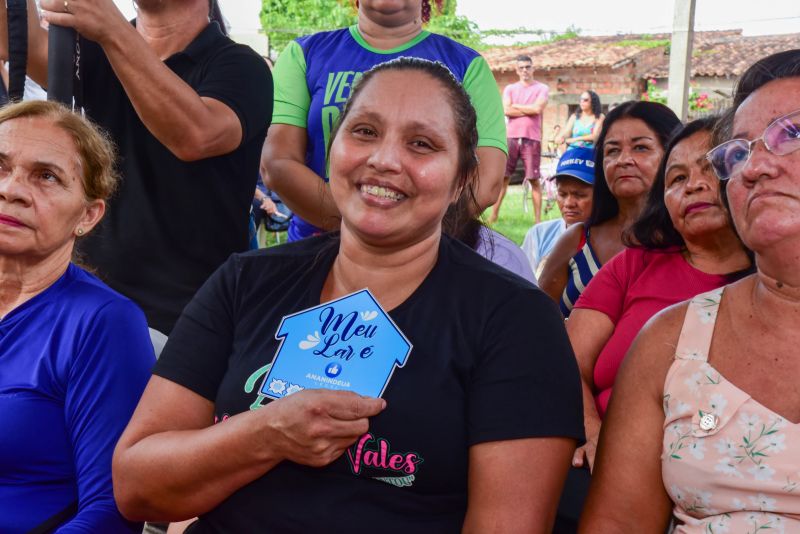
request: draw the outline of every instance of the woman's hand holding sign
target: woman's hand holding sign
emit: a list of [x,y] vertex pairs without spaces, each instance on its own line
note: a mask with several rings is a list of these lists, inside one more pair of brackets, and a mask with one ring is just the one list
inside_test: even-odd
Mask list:
[[360,396],[354,392],[316,389],[307,389],[270,403],[269,410],[259,410],[259,415],[264,415],[269,429],[265,436],[265,441],[277,457],[297,463],[314,467],[322,467],[334,461],[362,435],[368,431],[368,418],[379,414],[387,405],[383,399]]

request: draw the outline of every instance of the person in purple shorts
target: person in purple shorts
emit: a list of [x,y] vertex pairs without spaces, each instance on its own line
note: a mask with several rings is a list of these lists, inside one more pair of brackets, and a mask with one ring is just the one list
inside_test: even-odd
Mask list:
[[542,125],[542,114],[547,104],[549,89],[546,85],[533,79],[533,64],[530,57],[522,55],[516,58],[516,70],[520,81],[506,87],[503,93],[504,112],[507,118],[507,134],[508,156],[503,187],[488,221],[491,224],[497,220],[502,202],[506,193],[508,184],[520,158],[524,162],[525,180],[529,180],[532,187],[535,223],[541,222],[541,197],[540,168]]

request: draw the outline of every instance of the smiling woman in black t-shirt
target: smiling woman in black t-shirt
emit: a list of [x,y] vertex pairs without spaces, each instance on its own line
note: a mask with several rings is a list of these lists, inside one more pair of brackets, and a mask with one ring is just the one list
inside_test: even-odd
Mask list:
[[[443,215],[451,203],[473,189],[477,164],[475,114],[464,91],[444,66],[423,60],[403,58],[373,68],[355,89],[333,134],[330,152],[331,193],[342,215],[341,233],[232,257],[201,289],[178,322],[138,408],[114,455],[115,495],[125,516],[151,520],[180,520],[199,515],[189,532],[317,532],[321,531],[440,532],[548,532],[573,450],[583,438],[581,395],[576,365],[556,306],[538,289],[441,233]],[[367,287],[414,347],[405,365],[395,371],[380,400],[342,391],[304,390],[272,402],[258,393],[280,342],[274,337],[285,316]]]

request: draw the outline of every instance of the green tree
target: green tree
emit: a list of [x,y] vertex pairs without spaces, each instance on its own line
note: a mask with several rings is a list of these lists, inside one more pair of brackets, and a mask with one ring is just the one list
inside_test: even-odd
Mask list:
[[438,7],[435,2],[431,0],[432,8],[431,19],[426,27],[429,31],[447,36],[467,46],[474,48],[479,48],[483,46],[482,34],[477,24],[466,17],[462,16],[456,15],[456,0],[444,0],[441,4],[441,11]]
[[262,0],[262,8],[260,14],[261,25],[269,40],[270,52],[279,53],[292,40],[300,36],[322,31],[344,27],[354,24],[357,19],[357,14],[353,3],[348,0]]
[[[354,4],[351,0],[262,0],[260,19],[263,30],[268,37],[271,53],[279,53],[292,40],[299,36],[348,26],[357,22],[357,14]],[[440,3],[441,9],[435,0],[431,0],[432,7],[431,20],[427,26],[427,30],[445,35],[463,44],[476,48],[482,46],[481,33],[477,25],[466,17],[456,15],[457,0],[444,0]]]

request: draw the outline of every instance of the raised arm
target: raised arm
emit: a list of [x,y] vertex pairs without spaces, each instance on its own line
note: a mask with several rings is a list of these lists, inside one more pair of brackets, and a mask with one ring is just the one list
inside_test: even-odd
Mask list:
[[[263,123],[249,129],[257,131],[269,121],[269,114],[263,112],[257,99],[252,99],[252,108],[233,110],[230,102],[224,102],[220,99],[201,95],[167,67],[151,47],[125,18],[111,0],[82,0],[73,4],[69,13],[64,13],[62,0],[41,0],[45,18],[50,23],[74,28],[85,37],[100,44],[138,115],[149,131],[177,157],[185,161],[193,161],[226,154],[236,149],[248,133],[243,122],[245,113],[263,117]],[[235,91],[262,89],[272,89],[267,64],[259,64],[254,55],[252,68],[227,69],[228,65],[216,65],[219,71],[212,74],[226,77],[228,86]],[[204,26],[204,21],[196,30],[201,31]]]
[[664,488],[661,472],[664,413],[662,406],[663,384],[673,356],[686,306],[682,304],[666,310],[653,318],[642,330],[626,356],[619,373],[600,437],[596,467],[593,473],[589,495],[582,516],[579,532],[586,534],[592,533],[617,534],[636,532],[665,532],[670,516],[671,501]]
[[[38,11],[35,0],[27,0],[28,24],[28,46],[27,75],[43,87],[47,87],[48,38],[47,31],[40,26]],[[8,61],[8,25],[6,4],[3,0],[0,4],[0,59]]]
[[548,438],[522,439],[484,443],[472,446],[469,454],[468,507],[462,532],[466,534],[479,533],[548,533],[552,531],[556,510],[575,444],[574,439]]

